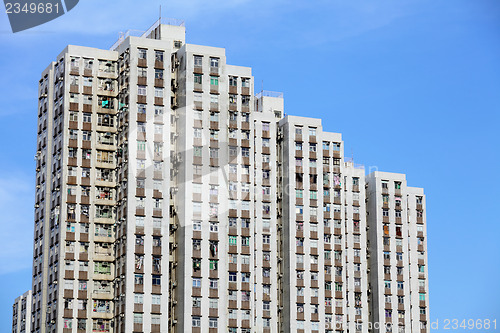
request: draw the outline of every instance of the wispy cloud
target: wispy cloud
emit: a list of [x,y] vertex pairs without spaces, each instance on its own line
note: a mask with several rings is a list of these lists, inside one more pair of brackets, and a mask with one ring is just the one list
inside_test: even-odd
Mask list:
[[[2,176],[0,179],[0,224],[2,228],[4,237],[0,245],[0,275],[15,272],[30,267],[32,264],[33,221],[33,208],[34,200],[32,179],[24,175],[18,174],[10,177]],[[2,172],[4,176],[8,172]]]
[[[201,0],[178,0],[168,1],[156,0],[147,2],[147,4],[131,0],[109,1],[88,0],[80,2],[74,9],[62,16],[52,21],[24,32],[15,34],[16,38],[26,40],[38,38],[40,34],[49,36],[51,33],[66,34],[107,35],[114,31],[119,32],[124,30],[133,29],[145,30],[158,18],[160,5],[163,17],[174,17],[182,19],[193,19],[203,15],[207,17],[222,15],[228,10],[233,10],[248,4],[254,4],[256,1],[246,0],[219,0],[215,2],[209,2]],[[8,23],[4,22],[0,26],[0,30],[10,30]]]
[[310,6],[296,9],[303,10],[305,23],[302,29],[296,32],[296,36],[304,42],[300,44],[304,47],[310,47],[328,43],[337,42],[362,35],[390,25],[403,18],[415,14],[418,9],[417,2],[413,0],[399,1],[398,2],[383,0],[373,2],[365,1],[343,1],[337,0],[333,1],[319,0],[317,2],[318,7],[322,8],[322,12],[318,14],[316,9],[312,10]]

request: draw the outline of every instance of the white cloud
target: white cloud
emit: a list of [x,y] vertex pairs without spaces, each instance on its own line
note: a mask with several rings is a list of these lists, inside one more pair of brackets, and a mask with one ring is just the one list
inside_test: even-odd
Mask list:
[[18,174],[8,177],[4,177],[8,172],[2,172],[3,176],[0,179],[0,223],[2,230],[3,239],[0,243],[0,274],[12,273],[24,269],[29,268],[32,264],[33,225],[34,199],[33,183],[31,178],[24,175]]
[[[413,0],[408,0],[395,3],[394,1],[382,0],[373,2],[367,1],[342,1],[338,0],[329,2],[322,0],[318,0],[318,6],[324,6],[324,11],[328,15],[322,14],[315,23],[304,25],[304,29],[298,32],[298,36],[305,42],[301,46],[308,47],[312,47],[323,44],[341,41],[347,39],[356,37],[387,26],[402,18],[415,14],[418,10],[418,3]],[[303,9],[310,11],[312,7],[308,6]]]
[[[176,18],[184,20],[195,20],[201,17],[206,18],[197,23],[219,24],[219,18],[226,15],[231,11],[231,15],[244,16],[249,14],[248,10],[235,11],[249,5],[256,11],[261,11],[263,7],[267,8],[277,6],[287,0],[279,0],[268,2],[261,0],[220,0],[213,2],[208,2],[204,0],[174,0],[167,2],[159,0],[150,1],[146,3],[132,0],[109,1],[87,0],[79,2],[76,7],[62,16],[40,26],[12,35],[6,34],[0,37],[12,43],[23,43],[41,38],[48,38],[52,33],[65,34],[108,35],[113,32],[119,33],[131,29],[145,30],[158,19],[160,4],[162,8],[162,16]],[[8,23],[4,22],[0,25],[1,29],[10,30]]]

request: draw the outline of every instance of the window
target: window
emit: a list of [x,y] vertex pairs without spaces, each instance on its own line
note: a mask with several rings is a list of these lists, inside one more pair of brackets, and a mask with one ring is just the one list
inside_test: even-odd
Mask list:
[[209,328],[217,328],[218,326],[218,319],[216,318],[209,318]]
[[193,116],[194,120],[200,120],[200,122],[203,118],[203,114],[202,111],[196,110],[194,111],[193,112]]
[[218,260],[214,260],[212,258],[209,262],[209,269],[212,270],[218,270]]
[[263,235],[263,244],[270,244],[270,235]]
[[218,122],[219,120],[219,113],[217,112],[210,112],[210,121],[214,122]]
[[134,303],[139,304],[143,304],[144,302],[144,294],[140,294],[134,293]]
[[138,68],[138,76],[141,77],[147,77],[147,69],[145,68]]
[[194,58],[194,66],[197,67],[202,67],[202,61],[203,57],[198,55],[195,55]]
[[209,228],[210,230],[210,232],[216,232],[214,233],[218,232],[218,223],[216,222],[210,222]]
[[193,278],[192,281],[192,287],[195,288],[201,288],[201,278]]
[[141,59],[146,59],[147,55],[147,49],[138,48],[138,58]]
[[197,316],[193,316],[192,319],[192,327],[201,327],[201,318]]
[[209,308],[213,308],[214,309],[218,308],[218,299],[216,298],[209,298]]
[[237,86],[237,84],[238,78],[234,76],[230,76],[229,79],[229,86]]
[[196,220],[194,221],[193,222],[193,230],[197,231],[201,231],[201,221]]
[[[151,314],[151,324],[154,325],[160,325],[161,322],[160,319],[161,318],[160,314]],[[158,295],[154,295],[152,296],[156,296]]]
[[218,68],[219,66],[219,58],[212,58],[211,56],[210,61],[210,66],[214,68]]
[[201,297],[192,297],[192,307],[196,307],[197,308],[201,307]]
[[73,111],[70,111],[69,118],[70,121],[74,121],[77,122],[78,120],[78,113]]
[[216,104],[219,103],[219,95],[214,94],[210,94],[210,103]]
[[163,61],[164,56],[164,52],[163,51],[155,50],[155,61],[163,62],[164,60]]
[[197,84],[202,84],[202,74],[194,74],[194,83]]
[[138,85],[138,92],[137,94],[142,96],[146,96],[146,86],[140,85]]
[[164,97],[164,88],[156,87],[155,88],[155,97],[162,98]]
[[152,283],[153,287],[155,285],[161,285],[161,275],[152,275]]
[[309,128],[309,136],[316,136],[316,128],[310,127]]
[[218,77],[216,76],[210,76],[210,84],[216,86],[218,86],[219,80],[218,82]]

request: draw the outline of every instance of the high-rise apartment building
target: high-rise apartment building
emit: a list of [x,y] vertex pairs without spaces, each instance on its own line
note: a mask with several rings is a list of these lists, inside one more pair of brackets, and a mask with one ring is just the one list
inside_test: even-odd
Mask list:
[[404,174],[381,172],[376,171],[367,176],[367,205],[369,232],[368,230],[369,249],[372,254],[370,261],[372,297],[371,310],[373,322],[385,323],[400,327],[400,332],[410,332],[426,331],[426,323],[428,319],[428,292],[426,238],[426,227],[424,210],[425,204],[425,197],[422,189],[407,186]]
[[[403,332],[424,332],[428,316],[424,199],[422,190],[408,187],[402,174],[376,173],[366,176],[364,168],[344,159],[341,134],[324,132],[320,119],[284,116],[283,94],[266,92],[255,94],[251,68],[228,65],[223,48],[185,44],[184,23],[160,20],[141,36],[124,35],[108,50],[69,45],[42,74],[39,87],[38,138],[33,277],[32,332],[238,332],[386,332],[369,326],[374,322],[404,324]],[[402,188],[385,190],[384,184],[394,187],[398,182]]]
[[30,321],[31,314],[32,296],[31,289],[22,295],[16,298],[13,305],[12,329],[12,333],[26,333],[31,332],[31,319]]

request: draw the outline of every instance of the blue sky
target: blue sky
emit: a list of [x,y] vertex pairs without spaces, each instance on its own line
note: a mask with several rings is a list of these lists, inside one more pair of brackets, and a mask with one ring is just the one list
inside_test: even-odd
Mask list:
[[[188,43],[225,47],[229,64],[252,66],[257,88],[284,92],[286,113],[322,118],[325,130],[343,133],[347,155],[354,156],[356,162],[385,171],[407,173],[408,185],[424,187],[427,197],[430,303],[431,321],[449,319],[500,319],[500,252],[497,186],[500,182],[498,170],[500,165],[498,125],[500,118],[500,3],[494,0],[437,0],[361,1],[219,0],[215,3],[199,0],[174,0],[163,3],[163,16],[185,19]],[[129,29],[146,30],[157,18],[160,1],[107,1],[83,0],[69,13],[53,21],[25,32],[12,34],[5,13],[0,13],[0,137],[1,141],[0,178],[0,224],[5,233],[0,248],[0,331],[10,330],[11,305],[14,298],[30,288],[32,251],[34,188],[34,160],[36,137],[37,83],[42,70],[69,44],[109,48],[120,32]]]

